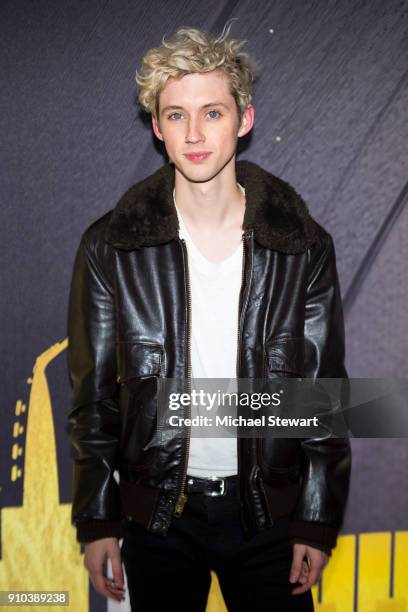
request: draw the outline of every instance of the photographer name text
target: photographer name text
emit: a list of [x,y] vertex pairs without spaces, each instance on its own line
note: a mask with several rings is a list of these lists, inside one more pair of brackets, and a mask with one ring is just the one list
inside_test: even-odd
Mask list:
[[213,426],[227,427],[312,427],[310,426],[319,427],[318,417],[302,418],[284,418],[273,415],[268,416],[264,415],[254,418],[249,418],[241,416],[233,417],[229,415],[212,417],[200,415],[191,418],[183,417],[176,415],[171,415],[168,421],[170,426],[179,427],[185,426],[202,427],[215,427]]

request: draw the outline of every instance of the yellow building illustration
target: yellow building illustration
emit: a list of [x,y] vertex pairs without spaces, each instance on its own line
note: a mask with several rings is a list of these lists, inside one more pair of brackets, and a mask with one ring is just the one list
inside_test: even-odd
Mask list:
[[[27,382],[30,386],[28,408],[21,399],[16,401],[11,440],[5,439],[2,443],[9,445],[12,462],[9,478],[12,483],[23,482],[23,506],[1,508],[1,531],[0,590],[19,591],[68,591],[70,605],[45,607],[52,610],[72,610],[76,612],[89,612],[89,579],[70,519],[72,505],[59,503],[58,467],[52,407],[46,373],[47,365],[65,350],[68,344],[66,339],[51,346],[36,359],[31,377]],[[315,585],[312,590],[317,612],[408,612],[408,531],[398,531],[393,534],[389,532],[339,536],[337,548],[323,574],[320,585]],[[226,610],[216,575],[214,573],[206,612],[222,612]],[[106,609],[125,611],[131,610],[128,601],[119,604],[109,601]],[[24,611],[44,609],[33,605],[23,607]],[[15,609],[15,606],[1,606],[2,610]],[[25,416],[27,425],[24,432]]]

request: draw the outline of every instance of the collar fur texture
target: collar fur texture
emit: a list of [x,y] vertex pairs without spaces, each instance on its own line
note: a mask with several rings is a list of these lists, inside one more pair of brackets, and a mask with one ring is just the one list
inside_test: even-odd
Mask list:
[[[246,207],[242,226],[243,230],[253,229],[254,238],[261,246],[289,254],[305,252],[310,245],[318,240],[318,224],[309,213],[306,203],[291,185],[252,162],[245,160],[236,160],[236,179],[245,189]],[[160,244],[179,238],[179,227],[177,214],[173,198],[175,175],[174,164],[168,163],[127,190],[117,203],[106,227],[105,240],[117,249],[132,250],[140,247]]]

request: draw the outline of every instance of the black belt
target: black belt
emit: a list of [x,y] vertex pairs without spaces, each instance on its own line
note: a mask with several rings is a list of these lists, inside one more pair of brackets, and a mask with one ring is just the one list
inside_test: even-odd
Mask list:
[[186,494],[195,493],[203,493],[204,495],[213,496],[227,495],[236,490],[238,479],[237,475],[235,475],[224,477],[217,477],[203,478],[187,475],[185,490]]

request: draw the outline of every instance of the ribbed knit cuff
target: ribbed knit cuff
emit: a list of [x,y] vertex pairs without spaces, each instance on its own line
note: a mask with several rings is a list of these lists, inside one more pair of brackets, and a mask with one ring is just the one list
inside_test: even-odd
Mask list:
[[78,522],[76,525],[77,533],[77,541],[83,543],[94,541],[100,539],[111,537],[115,537],[119,539],[123,537],[123,530],[121,521],[114,521],[99,519],[93,519],[91,520]]
[[332,549],[319,543],[310,541],[300,538],[291,538],[290,541],[293,545],[297,543],[307,545],[314,548],[321,550],[327,554],[330,557],[332,553]]
[[325,551],[330,550],[336,546],[338,532],[337,528],[319,523],[295,520],[291,520],[288,529],[288,536],[291,541],[296,541],[300,543],[305,543]]

